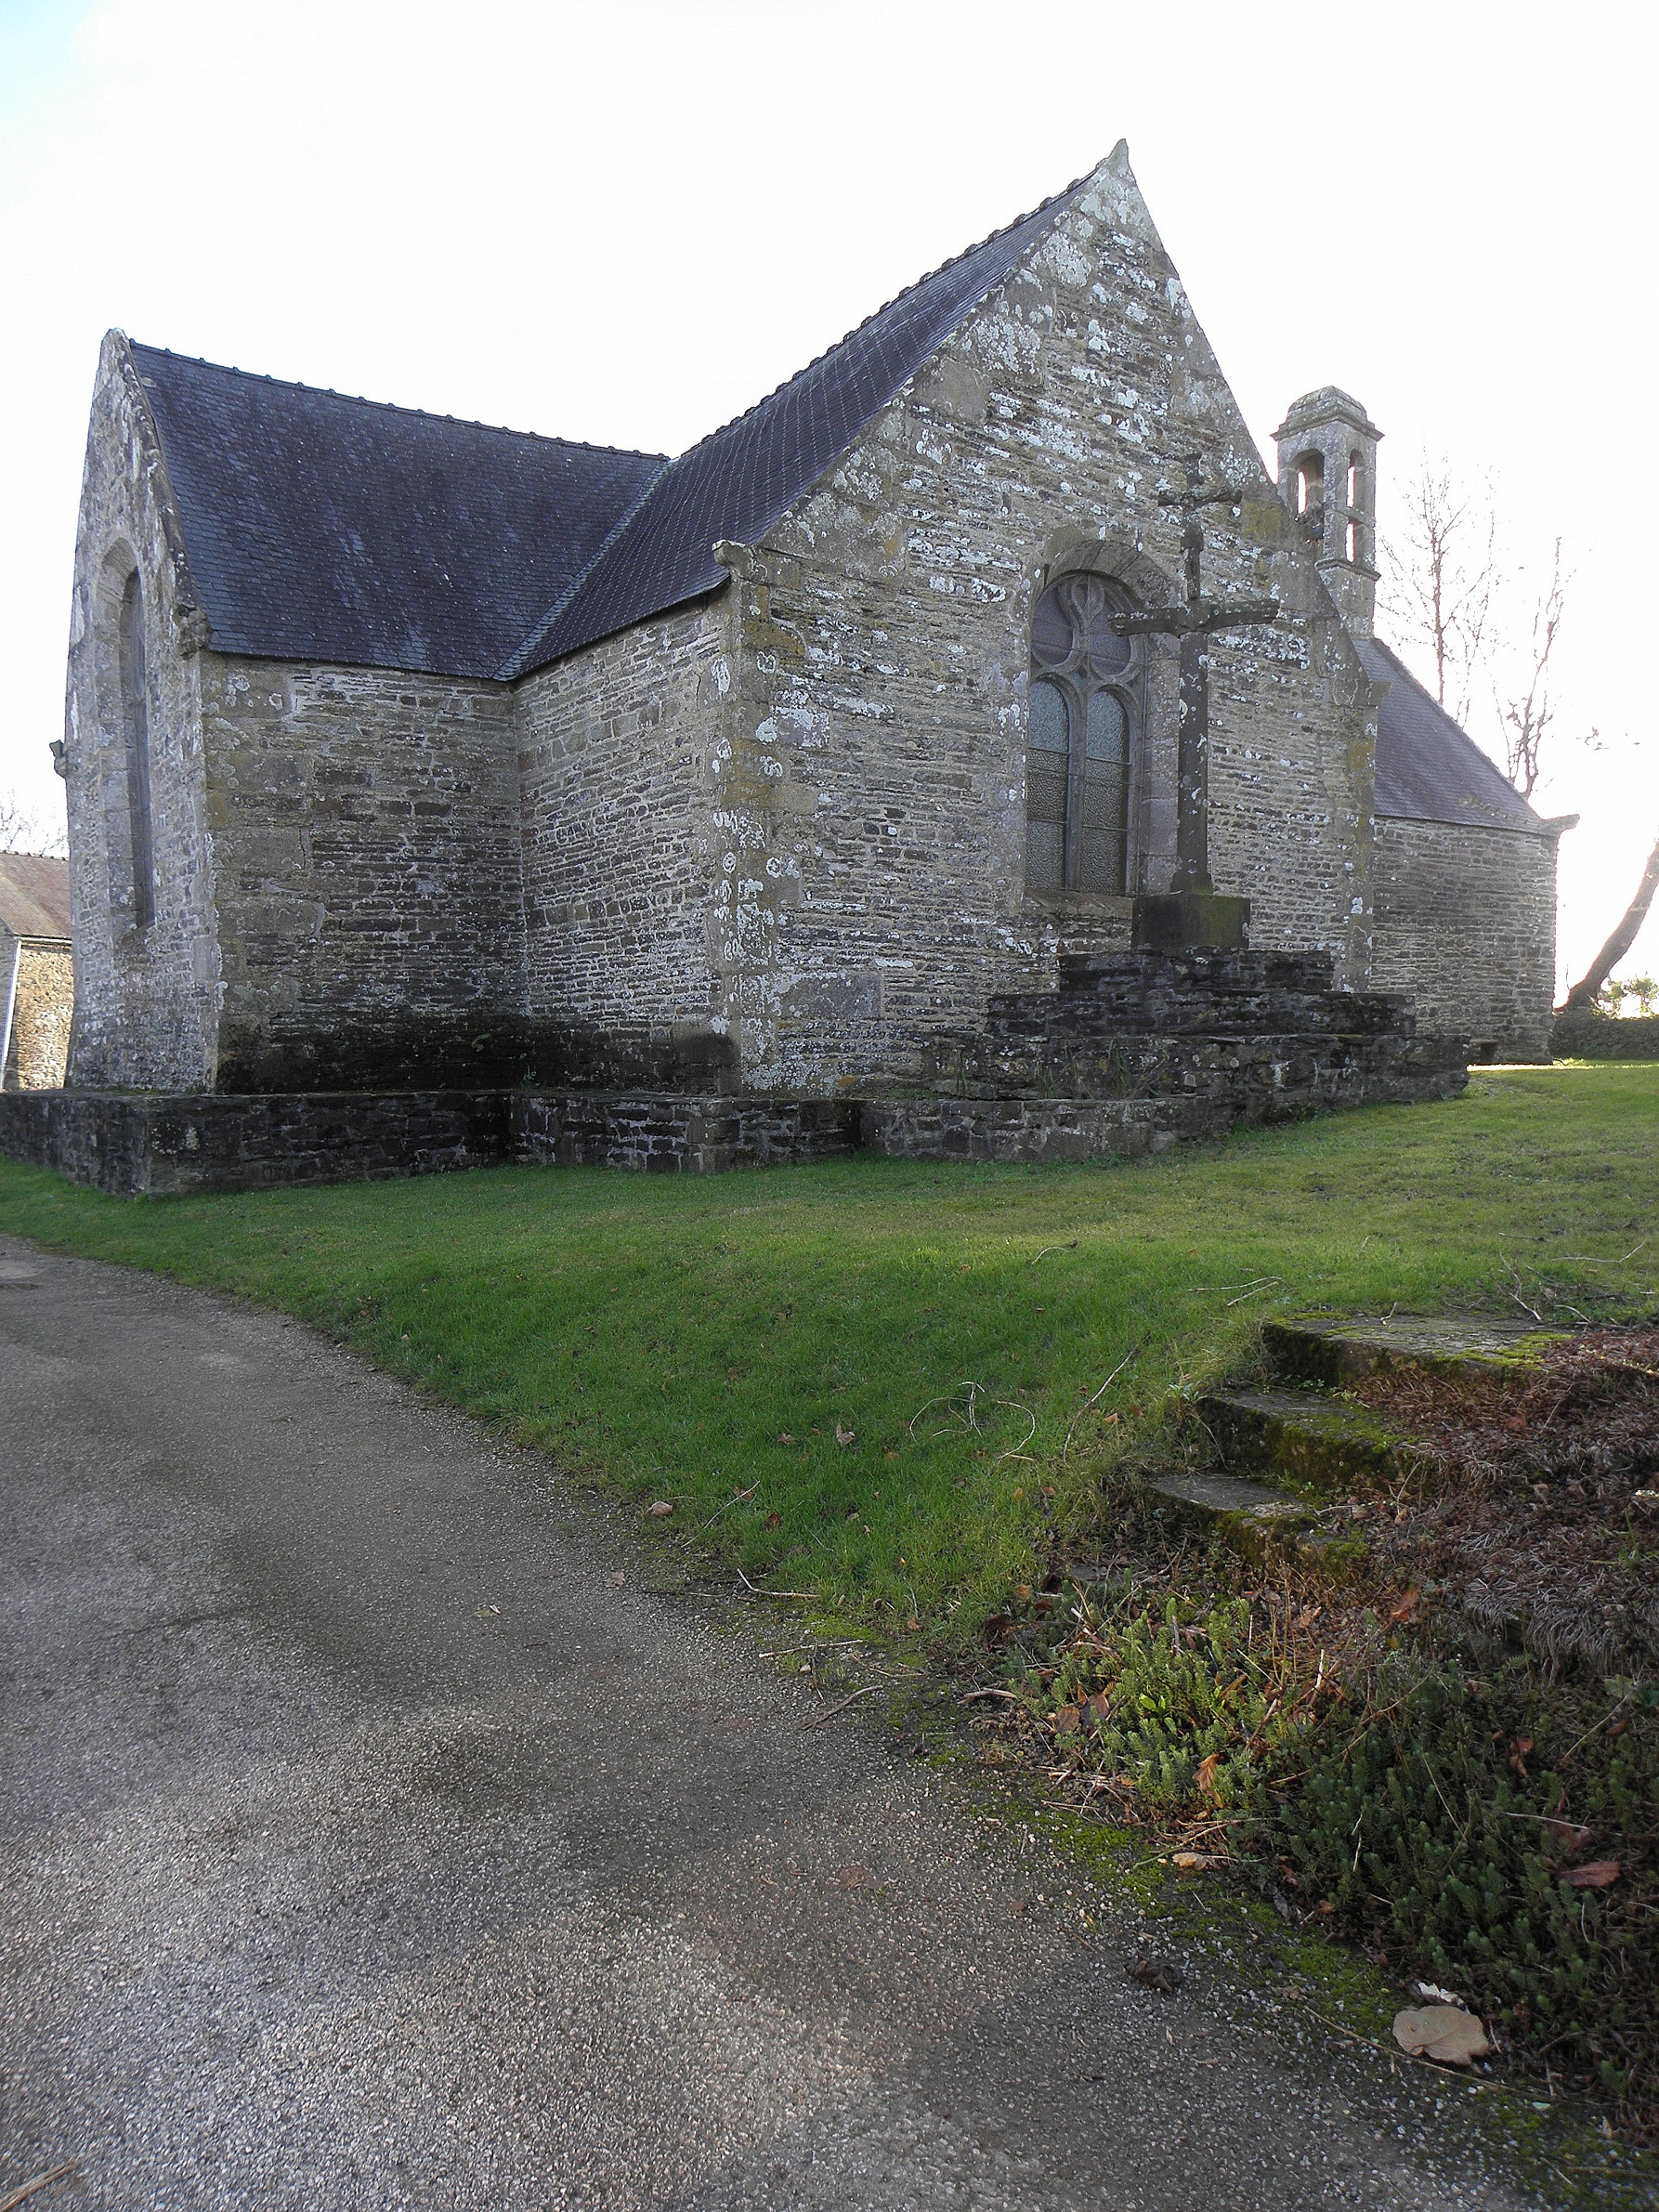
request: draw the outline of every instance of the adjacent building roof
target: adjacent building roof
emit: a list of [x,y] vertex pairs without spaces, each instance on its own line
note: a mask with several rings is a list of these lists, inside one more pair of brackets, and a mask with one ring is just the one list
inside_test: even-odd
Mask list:
[[1360,638],[1352,641],[1368,675],[1390,685],[1379,710],[1374,810],[1381,816],[1444,823],[1471,824],[1536,831],[1542,821],[1499,770],[1387,645],[1378,640]]
[[0,924],[14,936],[69,940],[72,935],[69,865],[65,858],[13,853],[0,853]]
[[492,678],[558,602],[664,465],[665,456],[601,448],[440,417],[278,381],[135,345],[131,348],[160,436],[198,596],[217,649],[270,657]]

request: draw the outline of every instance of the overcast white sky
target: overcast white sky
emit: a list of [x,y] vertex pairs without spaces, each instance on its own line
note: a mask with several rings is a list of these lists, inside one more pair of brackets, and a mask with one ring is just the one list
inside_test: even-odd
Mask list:
[[[528,429],[673,452],[754,400],[919,275],[1046,197],[1127,137],[1141,185],[1261,445],[1297,393],[1333,381],[1361,397],[1383,429],[1383,499],[1426,452],[1495,478],[1523,595],[1559,532],[1574,575],[1560,661],[1561,737],[1540,807],[1585,817],[1563,844],[1562,961],[1579,966],[1622,910],[1659,826],[1659,733],[1652,715],[1654,294],[1653,10],[1624,0],[1372,5],[1077,0],[0,0],[0,418],[7,425],[0,559],[0,788],[58,806],[46,745],[59,730],[71,565],[86,405],[102,330],[277,375]],[[1606,749],[1591,754],[1567,734],[1595,726]],[[1652,934],[1627,967],[1659,966]]]

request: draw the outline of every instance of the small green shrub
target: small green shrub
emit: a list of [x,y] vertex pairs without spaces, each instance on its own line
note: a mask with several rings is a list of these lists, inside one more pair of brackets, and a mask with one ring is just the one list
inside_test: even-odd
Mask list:
[[1550,1041],[1551,1055],[1558,1059],[1659,1061],[1659,1016],[1616,1019],[1595,1009],[1582,1008],[1560,1015],[1553,1026]]
[[[1010,1685],[1060,1758],[1116,1808],[1213,1853],[1221,1841],[1245,1878],[1294,1899],[1294,1909],[1363,1940],[1403,1970],[1457,1989],[1509,2042],[1549,2056],[1555,2070],[1638,2108],[1659,2095],[1659,1687],[1548,1679],[1522,1656],[1475,1673],[1423,1650],[1396,1649],[1373,1617],[1351,1623],[1340,1665],[1301,1632],[1312,1611],[1288,1594],[1150,1596],[1127,1586],[1089,1593],[1061,1627],[1058,1611],[1018,1629]],[[1605,1888],[1574,1884],[1574,1870],[1615,1864],[1619,1874]]]

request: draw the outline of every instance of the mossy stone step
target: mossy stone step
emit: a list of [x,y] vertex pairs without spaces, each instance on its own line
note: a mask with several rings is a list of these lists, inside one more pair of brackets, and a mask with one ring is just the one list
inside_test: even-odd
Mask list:
[[1422,1316],[1395,1314],[1377,1318],[1278,1317],[1263,1324],[1263,1342],[1273,1375],[1281,1382],[1339,1387],[1360,1377],[1392,1368],[1414,1368],[1458,1380],[1525,1383],[1539,1372],[1542,1353],[1572,1333],[1525,1321],[1478,1315]]
[[1220,1390],[1199,1395],[1195,1410],[1212,1440],[1216,1458],[1234,1474],[1261,1474],[1329,1496],[1359,1485],[1382,1480],[1400,1480],[1409,1473],[1422,1454],[1421,1443],[1357,1405],[1293,1390]]
[[1148,1478],[1147,1488],[1181,1517],[1211,1527],[1238,1514],[1275,1524],[1307,1519],[1312,1507],[1286,1490],[1224,1474],[1176,1471]]
[[1276,1560],[1291,1559],[1338,1579],[1353,1570],[1365,1557],[1363,1539],[1327,1535],[1312,1526],[1313,1509],[1309,1501],[1281,1489],[1227,1475],[1180,1471],[1149,1478],[1146,1488],[1175,1516],[1218,1536],[1230,1551],[1263,1569]]

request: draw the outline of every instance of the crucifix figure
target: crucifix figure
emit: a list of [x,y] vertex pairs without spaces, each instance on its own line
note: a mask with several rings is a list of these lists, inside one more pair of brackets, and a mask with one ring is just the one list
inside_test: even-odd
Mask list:
[[1274,599],[1208,600],[1202,593],[1203,509],[1218,505],[1236,507],[1242,499],[1242,489],[1219,480],[1204,481],[1199,459],[1187,459],[1185,489],[1159,492],[1159,504],[1181,510],[1184,598],[1181,605],[1118,615],[1111,625],[1118,635],[1173,635],[1180,639],[1180,712],[1178,743],[1177,864],[1172,887],[1175,893],[1213,894],[1208,850],[1208,637],[1215,632],[1245,623],[1274,622],[1281,609]]

